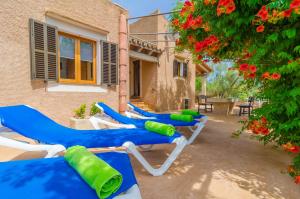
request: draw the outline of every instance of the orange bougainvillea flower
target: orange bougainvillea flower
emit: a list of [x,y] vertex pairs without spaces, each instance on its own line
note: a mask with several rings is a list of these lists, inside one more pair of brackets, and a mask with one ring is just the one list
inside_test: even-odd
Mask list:
[[176,39],[176,45],[179,46],[181,45],[181,40],[180,39]]
[[265,124],[267,123],[267,121],[266,117],[262,117],[261,120],[262,123]]
[[263,72],[262,78],[265,79],[269,79],[270,77],[270,73],[269,72],[265,72],[264,74]]
[[291,10],[292,9],[295,9],[300,7],[300,0],[293,0],[290,5]]
[[284,150],[294,153],[299,153],[300,151],[300,147],[298,146],[296,146],[289,142],[290,143],[287,143],[283,145],[282,145],[284,149]]
[[300,176],[296,176],[295,178],[295,182],[296,184],[300,184]]
[[216,0],[204,0],[204,4],[206,5],[210,5],[208,4],[214,5],[216,2]]
[[172,22],[173,25],[175,26],[179,26],[180,22],[179,23],[179,19],[174,19]]
[[258,13],[257,16],[261,18],[262,21],[266,21],[268,18],[268,9],[267,11],[266,6],[263,6]]
[[233,12],[236,8],[234,3],[229,5],[228,5],[226,9],[226,14],[229,14]]
[[263,26],[265,25],[261,25],[256,28],[256,32],[264,32],[265,27]]
[[240,66],[240,71],[247,71],[249,69],[249,65],[246,63],[242,64]]
[[281,75],[277,73],[273,73],[275,74],[272,74],[271,78],[274,80],[279,80],[281,77]]
[[184,15],[188,13],[192,13],[196,10],[195,9],[194,3],[188,0],[186,1],[185,1],[184,5],[180,13],[181,16],[186,16]]
[[252,73],[255,73],[257,71],[257,67],[255,65],[251,65],[250,64],[249,69]]
[[295,170],[293,165],[289,165],[287,170],[289,174],[290,172],[291,174],[295,173]]
[[194,44],[196,41],[196,40],[193,35],[189,35],[188,37],[188,41],[190,44]]
[[219,16],[224,13],[229,14],[233,12],[236,8],[234,1],[235,0],[219,0],[217,8],[217,15]]
[[293,10],[291,7],[290,9],[286,10],[283,12],[283,16],[289,18],[290,17]]
[[256,75],[255,73],[250,73],[248,76],[248,78],[253,79],[257,76]]

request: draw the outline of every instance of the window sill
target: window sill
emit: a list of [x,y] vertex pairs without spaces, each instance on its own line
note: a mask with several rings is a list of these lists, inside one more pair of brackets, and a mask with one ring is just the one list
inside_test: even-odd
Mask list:
[[70,92],[87,93],[106,93],[107,91],[108,90],[100,86],[84,85],[78,85],[56,84],[49,84],[47,88],[47,91],[50,92]]

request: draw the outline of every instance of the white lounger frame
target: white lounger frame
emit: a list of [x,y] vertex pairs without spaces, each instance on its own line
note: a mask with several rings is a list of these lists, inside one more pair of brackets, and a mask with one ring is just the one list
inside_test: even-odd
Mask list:
[[[0,136],[0,146],[11,147],[9,148],[14,148],[26,151],[47,151],[47,156],[46,154],[45,158],[57,157],[59,153],[65,151],[65,147],[61,145],[34,145],[25,143],[11,139]],[[141,194],[139,188],[137,184],[135,184],[123,194],[122,194],[118,196],[114,197],[114,199],[142,199]]]
[[[187,140],[187,144],[189,145],[194,142],[194,141],[198,136],[204,127],[209,117],[205,116],[201,118],[198,123],[196,123],[192,128],[191,126],[187,128],[192,132],[192,133],[191,137]],[[136,112],[134,111],[134,107],[133,107],[129,104],[126,105],[128,106],[130,111],[126,111],[125,113],[127,117],[131,118],[146,119],[157,119],[154,117],[148,117],[142,116]],[[103,110],[99,105],[96,107],[101,108],[102,112]],[[133,112],[130,112],[131,111]]]
[[[161,167],[157,168],[152,167],[150,164],[143,156],[139,151],[137,146],[134,143],[130,142],[125,142],[122,146],[126,148],[127,152],[133,155],[142,165],[151,175],[156,176],[160,176],[164,174],[182,151],[187,144],[187,139],[183,136],[180,137],[175,139],[174,139],[172,143],[176,144],[175,148],[166,160],[162,165]],[[128,125],[112,123],[95,116],[89,119],[95,129],[101,129],[100,125],[98,124],[103,124],[114,127],[123,128],[137,128],[133,125]]]

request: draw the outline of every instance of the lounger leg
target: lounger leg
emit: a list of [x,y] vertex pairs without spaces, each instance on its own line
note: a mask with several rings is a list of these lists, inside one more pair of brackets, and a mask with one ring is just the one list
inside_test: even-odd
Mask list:
[[128,191],[127,189],[127,193],[126,191],[125,194],[114,197],[114,199],[142,199],[140,191],[138,185],[136,185],[132,186]]
[[188,145],[194,142],[194,141],[201,132],[205,125],[208,120],[208,118],[209,117],[205,116],[203,118],[202,117],[200,121],[202,122],[196,124],[196,126],[195,124],[196,127],[195,131],[192,127],[188,127],[188,129],[192,132],[192,136],[188,139],[188,143],[187,143]]
[[178,138],[173,141],[173,143],[176,143],[176,147],[175,148],[172,152],[167,159],[160,168],[153,168],[149,163],[142,155],[137,149],[136,145],[135,144],[131,142],[127,142],[122,145],[127,148],[127,152],[130,153],[135,156],[135,157],[151,175],[156,176],[160,176],[164,174],[182,151],[187,144],[187,141],[183,135],[182,137]]

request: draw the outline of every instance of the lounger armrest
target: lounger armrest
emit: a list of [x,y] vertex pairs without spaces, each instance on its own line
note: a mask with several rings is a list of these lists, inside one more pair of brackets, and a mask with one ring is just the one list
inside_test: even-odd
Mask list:
[[134,110],[134,107],[128,103],[127,104],[127,105],[129,109],[130,110]]
[[22,150],[27,151],[47,151],[47,155],[44,157],[49,158],[54,157],[58,155],[58,153],[59,153],[66,150],[64,146],[60,145],[37,145],[29,144],[11,139],[0,136],[0,146],[8,147]]
[[124,128],[129,129],[136,128],[136,126],[134,125],[119,124],[107,121],[98,117],[97,117],[94,116],[89,119],[95,129],[101,129],[99,125],[99,124],[103,124],[111,127],[118,128]]
[[127,111],[125,113],[127,117],[131,118],[144,119],[157,119],[154,117],[145,117],[131,112]]
[[114,197],[114,199],[142,199],[141,194],[139,188],[137,184],[134,185],[129,189],[125,192],[125,194]]

